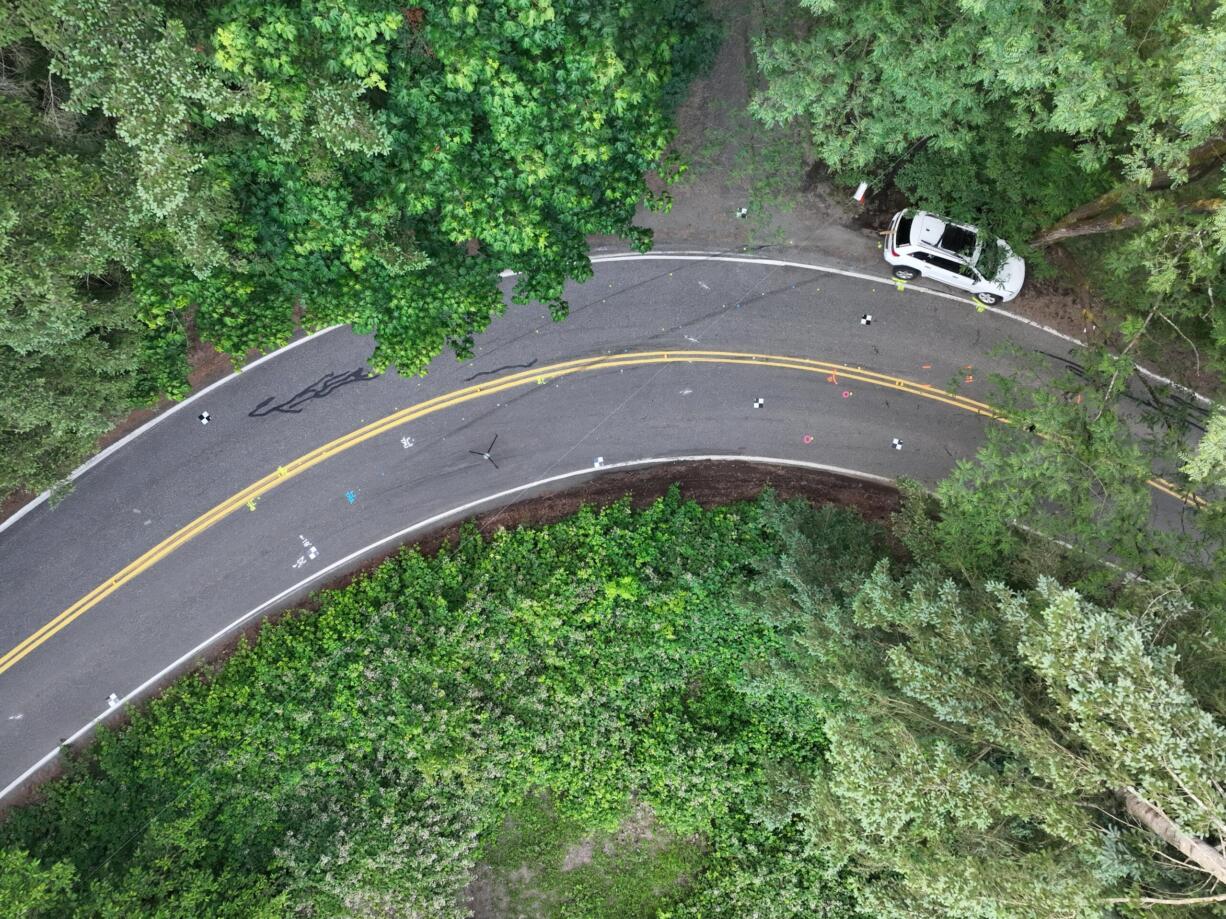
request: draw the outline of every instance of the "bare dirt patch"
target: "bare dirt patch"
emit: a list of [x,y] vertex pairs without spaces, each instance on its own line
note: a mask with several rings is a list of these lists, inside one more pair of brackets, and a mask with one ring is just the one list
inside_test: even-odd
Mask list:
[[497,832],[486,842],[485,859],[474,868],[462,900],[475,919],[525,919],[529,917],[570,915],[572,906],[579,901],[599,915],[655,915],[661,903],[688,888],[707,854],[706,842],[699,836],[679,837],[660,825],[651,807],[637,802],[613,830],[585,830],[556,812],[548,795],[542,795],[507,814]]
[[566,849],[561,864],[561,871],[568,872],[591,863],[598,847],[605,856],[612,856],[621,848],[641,847],[651,853],[671,841],[660,834],[655,815],[651,808],[641,803],[635,806],[630,815],[625,818],[612,835],[606,835],[599,839],[593,836],[586,837]]
[[568,872],[587,864],[591,863],[596,847],[595,839],[586,838],[569,847],[564,854],[561,866],[562,872]]

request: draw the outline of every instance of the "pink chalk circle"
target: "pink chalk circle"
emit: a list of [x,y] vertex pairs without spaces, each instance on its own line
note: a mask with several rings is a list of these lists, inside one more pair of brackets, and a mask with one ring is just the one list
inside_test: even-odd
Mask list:
[[842,397],[845,399],[850,398],[852,394],[852,391],[846,390],[842,392]]
[[805,434],[802,438],[803,443],[807,445],[812,443],[814,439],[813,435],[809,434]]

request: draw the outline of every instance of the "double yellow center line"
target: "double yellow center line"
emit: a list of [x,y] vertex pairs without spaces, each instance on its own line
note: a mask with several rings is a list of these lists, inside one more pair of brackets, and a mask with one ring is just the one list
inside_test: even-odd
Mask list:
[[[668,363],[696,363],[756,366],[809,372],[893,389],[1007,423],[1005,416],[989,405],[946,390],[857,367],[823,361],[775,355],[738,352],[685,350],[625,353],[566,361],[515,373],[444,394],[393,413],[342,436],[291,461],[219,503],[140,556],[20,642],[0,658],[0,674],[11,667],[102,600],[207,529],[287,481],[334,456],[414,420],[469,401],[523,386],[539,384],[577,373]],[[1152,487],[1191,506],[1203,506],[1203,500],[1180,492],[1171,482],[1156,478],[1148,481]]]

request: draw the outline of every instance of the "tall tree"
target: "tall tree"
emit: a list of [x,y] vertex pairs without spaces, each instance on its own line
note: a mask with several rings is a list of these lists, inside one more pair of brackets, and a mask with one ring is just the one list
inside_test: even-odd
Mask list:
[[1190,151],[1220,135],[1224,119],[1220,99],[1222,72],[1213,55],[1222,42],[1223,12],[1203,0],[1183,0],[1159,6],[1135,0],[1045,3],[1031,0],[994,4],[963,0],[952,5],[933,2],[901,6],[891,0],[864,0],[841,5],[828,0],[799,0],[808,14],[800,35],[760,41],[757,61],[770,82],[754,103],[756,113],[770,124],[803,117],[809,123],[817,156],[839,172],[878,171],[922,144],[924,155],[956,155],[977,146],[1018,146],[1043,133],[1062,134],[1087,170],[1113,165],[1131,179],[1151,179],[1156,168],[1177,174],[1187,168]]
[[[641,1],[554,5],[513,0],[491,4],[401,6],[357,3],[326,13],[310,4],[257,4],[236,0],[189,24],[233,90],[264,100],[263,109],[235,112],[229,139],[212,165],[240,202],[239,219],[223,228],[228,250],[243,257],[201,279],[185,272],[150,280],[164,302],[195,301],[200,327],[231,352],[283,342],[293,327],[295,307],[310,328],[344,321],[376,336],[375,365],[417,374],[448,343],[463,355],[502,304],[500,272],[517,272],[516,301],[543,300],[560,319],[566,308],[561,296],[564,281],[589,277],[586,237],[593,233],[625,235],[645,247],[651,235],[631,226],[635,205],[645,195],[644,173],[657,166],[672,132],[667,107],[709,48],[712,32],[691,0],[674,0],[647,13]],[[295,126],[293,113],[312,103],[317,114],[310,132]],[[305,84],[328,86],[332,88],[302,96]]]
[[815,156],[851,184],[866,178],[877,189],[892,181],[917,205],[979,224],[1023,248],[1080,236],[1133,231],[1108,262],[1115,302],[1142,316],[1160,299],[1162,329],[1174,325],[1185,337],[1212,342],[1211,356],[1226,361],[1226,308],[1214,294],[1226,279],[1226,197],[1221,167],[1226,150],[1226,3],[1184,0],[1156,5],[1145,0],[1097,0],[1053,3],[1036,0],[929,2],[799,0],[802,22],[758,40],[755,55],[768,84],[753,102],[753,111],[769,125],[799,120],[809,127]]
[[997,584],[966,590],[928,566],[898,580],[883,561],[863,586],[842,597],[808,562],[816,553],[797,527],[761,600],[794,638],[771,679],[804,686],[828,717],[827,780],[815,784],[805,810],[818,845],[860,877],[859,905],[867,915],[996,917],[1103,916],[1111,905],[1225,902],[1226,800],[1220,780],[1226,765],[1226,726],[1179,677],[1176,651],[1158,638],[1167,617],[1187,614],[1180,597],[1160,597],[1142,614],[1097,606],[1045,577],[1033,591],[1018,592]]
[[139,337],[123,262],[140,221],[131,206],[130,155],[97,125],[60,107],[65,86],[46,70],[46,59],[33,44],[20,43],[7,45],[0,54],[6,79],[0,99],[0,493],[19,488],[37,491],[52,484],[91,449],[95,441],[130,404],[138,378]]

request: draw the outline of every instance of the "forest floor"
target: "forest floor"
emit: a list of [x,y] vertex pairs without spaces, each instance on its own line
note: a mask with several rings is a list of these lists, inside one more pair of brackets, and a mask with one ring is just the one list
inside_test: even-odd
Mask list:
[[649,807],[633,806],[616,828],[594,831],[559,814],[548,798],[533,798],[506,817],[495,838],[485,845],[466,892],[466,904],[474,919],[650,919],[680,897],[703,866],[706,854],[702,839],[677,837],[661,829]]

